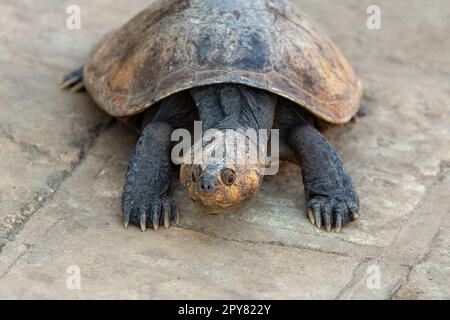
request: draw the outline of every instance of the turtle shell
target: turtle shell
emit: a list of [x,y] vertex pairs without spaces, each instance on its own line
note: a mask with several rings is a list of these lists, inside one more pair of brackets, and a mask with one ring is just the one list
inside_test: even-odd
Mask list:
[[283,0],[165,0],[154,2],[121,28],[97,45],[84,69],[85,87],[103,110],[116,117],[132,116],[145,110],[162,99],[177,92],[195,87],[219,83],[236,83],[264,89],[291,100],[327,122],[338,124],[348,122],[359,108],[362,92],[360,81],[347,61],[326,35],[321,32],[308,17],[295,6]]

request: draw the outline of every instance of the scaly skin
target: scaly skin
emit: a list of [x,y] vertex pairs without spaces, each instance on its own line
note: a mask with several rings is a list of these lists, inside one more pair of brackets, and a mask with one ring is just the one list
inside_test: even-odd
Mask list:
[[319,228],[323,225],[329,232],[333,227],[336,232],[340,232],[342,227],[350,221],[359,218],[359,200],[351,180],[350,176],[344,167],[342,161],[335,151],[327,141],[315,128],[304,122],[293,129],[290,134],[288,142],[295,154],[302,169],[302,174],[307,204],[308,215],[311,222]]
[[[286,100],[264,91],[240,85],[229,84],[207,86],[176,94],[165,99],[154,117],[145,127],[137,144],[129,165],[122,201],[125,227],[130,222],[141,227],[144,232],[148,226],[157,229],[161,224],[168,228],[172,222],[179,220],[175,204],[169,195],[172,167],[170,153],[172,145],[170,139],[173,129],[190,127],[195,119],[201,118],[204,131],[212,128],[221,129],[233,129],[242,128],[265,129],[276,128],[280,129],[280,153],[282,160],[288,160],[301,166],[307,204],[307,210],[310,221],[320,229],[323,225],[328,232],[333,228],[340,233],[342,226],[359,217],[359,200],[349,174],[345,169],[340,158],[330,144],[314,127],[314,117]],[[73,92],[83,89],[83,73],[81,67],[65,77],[61,85],[62,89],[71,88]]]
[[148,227],[153,227],[156,231],[160,225],[164,225],[168,229],[171,222],[178,219],[175,203],[169,196],[170,179],[172,174],[170,157],[172,128],[169,124],[162,122],[151,122],[144,130],[137,144],[129,165],[127,176],[127,181],[124,187],[122,198],[122,204],[124,215],[124,223],[126,228],[130,221],[134,224],[140,226],[143,232]]
[[334,228],[336,232],[340,232],[342,227],[349,222],[359,217],[359,200],[349,174],[344,167],[342,161],[336,152],[326,139],[314,126],[316,119],[293,103],[286,100],[279,100],[274,126],[280,129],[280,159],[295,163],[301,167],[303,181],[307,203],[307,210],[310,221],[320,229],[323,225],[328,232]]

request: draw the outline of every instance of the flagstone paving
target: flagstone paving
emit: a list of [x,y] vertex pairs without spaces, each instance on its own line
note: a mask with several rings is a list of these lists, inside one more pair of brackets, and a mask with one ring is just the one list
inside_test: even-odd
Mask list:
[[[73,94],[58,91],[57,84],[64,73],[83,63],[94,43],[107,31],[118,27],[147,5],[149,1],[42,1],[38,2],[5,0],[0,5],[4,19],[0,20],[0,288],[0,298],[12,299],[29,298],[162,298],[383,299],[450,299],[450,199],[450,75],[448,31],[450,27],[450,5],[442,1],[425,4],[421,1],[398,1],[322,0],[296,1],[330,36],[351,62],[363,80],[365,91],[364,102],[370,110],[368,116],[328,132],[327,136],[342,157],[360,194],[362,218],[337,234],[316,230],[305,216],[305,203],[299,167],[282,163],[279,175],[266,178],[256,199],[224,216],[206,216],[185,195],[175,176],[172,192],[181,211],[181,225],[168,230],[140,232],[136,227],[123,228],[121,221],[120,196],[129,157],[137,138],[136,134],[99,110],[86,94]],[[82,30],[66,29],[66,7],[79,4],[82,14]],[[367,7],[374,4],[381,8],[381,30],[370,30],[366,27]],[[80,289],[74,277],[80,271]]]

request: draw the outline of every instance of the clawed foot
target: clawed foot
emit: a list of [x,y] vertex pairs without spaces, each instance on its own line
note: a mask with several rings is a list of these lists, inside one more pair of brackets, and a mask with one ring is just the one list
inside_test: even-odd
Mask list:
[[351,221],[359,219],[359,203],[357,195],[351,191],[351,194],[347,196],[316,196],[311,198],[308,203],[308,216],[312,224],[313,224],[320,229],[322,225],[329,232],[334,228],[335,232],[339,233],[344,225]]
[[128,194],[124,193],[123,200],[124,226],[128,228],[129,222],[140,227],[144,233],[148,227],[153,227],[154,230],[158,230],[160,225],[168,229],[173,222],[179,225],[179,217],[175,203],[169,196],[158,194],[151,194],[141,197],[134,194]]
[[84,89],[83,74],[83,66],[81,66],[81,67],[66,75],[61,82],[59,86],[60,89],[63,90],[70,89],[70,91],[75,93],[80,91]]

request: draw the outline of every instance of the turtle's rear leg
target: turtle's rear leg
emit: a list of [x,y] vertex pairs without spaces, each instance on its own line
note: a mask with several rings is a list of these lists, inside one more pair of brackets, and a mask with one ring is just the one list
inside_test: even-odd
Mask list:
[[78,92],[84,89],[85,88],[83,78],[83,72],[84,66],[82,66],[71,72],[65,76],[64,77],[59,86],[61,90],[71,89],[69,90],[72,92]]
[[355,123],[358,123],[360,118],[367,116],[369,114],[369,110],[367,106],[363,104],[362,104],[357,112],[354,116],[351,121]]

